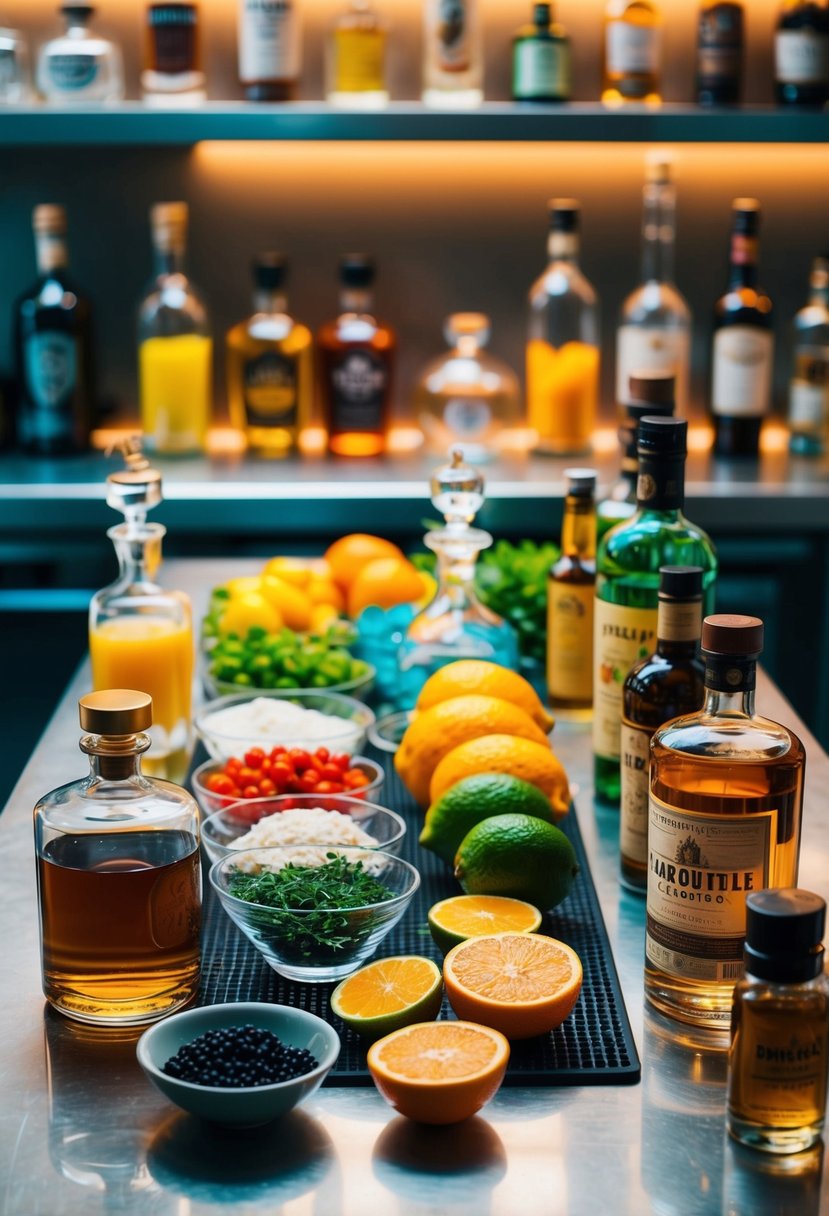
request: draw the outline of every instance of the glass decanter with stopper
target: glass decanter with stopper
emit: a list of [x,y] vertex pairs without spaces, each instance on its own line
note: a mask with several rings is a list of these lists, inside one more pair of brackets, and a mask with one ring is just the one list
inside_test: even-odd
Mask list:
[[169,782],[150,779],[141,774],[141,756],[152,745],[146,732],[152,721],[152,700],[146,693],[129,689],[109,689],[84,696],[79,703],[81,727],[86,733],[79,746],[90,758],[90,775],[50,792],[35,807],[34,818],[44,995],[52,1006],[74,1020],[101,1025],[130,1025],[158,1020],[192,999],[199,981],[201,901],[198,806],[187,792]]
[[509,668],[517,668],[519,663],[517,640],[512,626],[479,602],[474,585],[477,554],[492,544],[493,538],[489,533],[471,526],[484,501],[484,479],[478,471],[465,463],[461,449],[453,447],[449,464],[438,468],[431,479],[432,503],[445,518],[445,527],[426,533],[425,543],[437,556],[437,589],[433,598],[408,627],[399,652],[401,704],[405,707],[413,705],[422,686],[431,674],[441,666],[462,659],[485,659]]
[[94,689],[135,687],[153,697],[154,722],[149,732],[154,751],[144,765],[155,776],[181,781],[186,774],[190,750],[193,665],[192,613],[189,598],[181,592],[163,590],[154,580],[161,558],[161,543],[166,531],[163,525],[146,522],[147,511],[161,502],[161,476],[141,453],[138,439],[128,443],[125,457],[127,467],[107,478],[107,505],[123,513],[126,521],[107,530],[115,547],[121,573],[114,583],[95,594],[90,604],[89,639]]

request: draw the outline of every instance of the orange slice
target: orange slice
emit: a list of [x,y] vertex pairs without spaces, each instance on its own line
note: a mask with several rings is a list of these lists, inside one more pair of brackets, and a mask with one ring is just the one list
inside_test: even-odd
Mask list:
[[472,938],[452,948],[444,962],[444,981],[449,1002],[458,1017],[480,1022],[499,1030],[510,1039],[527,1038],[548,1032],[561,1024],[571,1012],[581,991],[583,974],[580,959],[570,947],[548,936],[522,933],[504,933]]
[[433,961],[419,956],[396,956],[375,961],[343,980],[331,995],[331,1010],[356,1032],[364,1037],[376,1039],[402,1027],[438,1016],[443,994],[441,971]]
[[445,953],[457,944],[471,937],[496,934],[504,932],[527,933],[536,932],[541,924],[541,913],[537,908],[526,902],[508,897],[468,894],[448,898],[433,905],[428,912],[428,923],[433,938],[440,949]]
[[434,1124],[447,1124],[459,1122],[475,1114],[497,1091],[503,1079],[509,1057],[509,1044],[502,1034],[488,1027],[467,1022],[444,1021],[418,1024],[401,1029],[373,1044],[368,1053],[368,1066],[378,1090],[389,1103],[402,1114],[419,1122]]

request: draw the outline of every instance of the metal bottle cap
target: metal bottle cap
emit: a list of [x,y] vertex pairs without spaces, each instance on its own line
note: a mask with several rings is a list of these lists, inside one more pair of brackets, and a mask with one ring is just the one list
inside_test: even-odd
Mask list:
[[67,228],[67,217],[65,208],[61,205],[53,204],[42,204],[35,207],[33,213],[33,229],[36,235],[50,235],[54,236],[65,235]]
[[79,699],[79,713],[81,729],[93,734],[114,736],[129,735],[144,731],[152,725],[152,699],[147,693],[128,689],[111,689],[88,694]]
[[823,953],[822,943],[825,929],[826,903],[821,897],[803,889],[769,889],[750,893],[746,900],[746,938],[744,953],[747,970],[758,977],[794,982],[803,982],[819,974],[823,966]]
[[703,568],[696,566],[663,566],[659,568],[660,582],[658,595],[660,599],[665,598],[684,601],[688,600],[701,599],[703,591]]
[[644,404],[670,407],[670,412],[673,412],[675,401],[676,377],[660,372],[650,372],[642,370],[629,375],[629,404]]

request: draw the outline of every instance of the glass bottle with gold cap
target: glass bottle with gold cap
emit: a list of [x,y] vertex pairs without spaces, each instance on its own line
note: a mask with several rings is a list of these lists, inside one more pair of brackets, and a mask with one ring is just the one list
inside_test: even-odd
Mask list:
[[152,721],[152,700],[145,692],[111,688],[80,698],[81,749],[90,757],[90,775],[50,792],[35,806],[34,819],[44,994],[51,1005],[74,1020],[101,1025],[131,1025],[157,1020],[191,1000],[198,986],[201,907],[198,806],[185,789],[142,775],[141,756],[152,745],[146,732]]
[[161,558],[161,544],[166,531],[163,525],[146,522],[147,511],[161,503],[161,475],[140,452],[140,440],[128,441],[125,451],[126,468],[107,477],[107,503],[124,514],[124,521],[107,531],[115,547],[121,573],[113,584],[96,593],[90,604],[89,640],[94,688],[135,687],[153,697],[154,723],[150,730],[153,752],[144,764],[153,775],[179,781],[185,778],[190,751],[193,662],[192,612],[189,598],[181,592],[164,590],[154,581]]

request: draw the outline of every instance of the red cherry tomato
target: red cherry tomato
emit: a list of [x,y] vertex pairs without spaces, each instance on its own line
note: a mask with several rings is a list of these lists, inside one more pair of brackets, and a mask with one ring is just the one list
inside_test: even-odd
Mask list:
[[297,772],[303,772],[311,766],[311,756],[306,750],[300,749],[291,749],[288,754]]
[[275,761],[281,757],[284,756],[287,750],[284,746],[279,745],[272,748],[270,754],[270,760]]
[[292,768],[287,764],[281,762],[273,763],[271,774],[271,778],[277,789],[284,790],[288,788],[290,782],[294,776]]
[[259,747],[254,747],[245,752],[244,757],[244,761],[246,766],[252,769],[260,769],[263,761],[265,757],[265,753],[263,749]]
[[319,777],[315,770],[311,769],[304,773],[297,779],[301,791],[311,793],[315,792],[318,784]]
[[258,798],[260,794],[258,787],[252,783],[244,787],[241,792],[241,797],[245,799],[251,799]]
[[260,795],[264,797],[273,796],[276,792],[276,784],[269,778],[262,778],[259,783],[259,787]]
[[259,771],[261,777],[271,777],[273,765],[272,761],[266,757],[263,761]]
[[346,754],[339,754],[330,757],[330,762],[335,765],[343,772],[349,768],[351,763],[351,757]]
[[238,773],[242,766],[241,760],[232,757],[225,763],[224,770],[228,775],[233,775]]
[[342,780],[342,770],[335,763],[329,762],[322,767],[321,773],[321,777],[328,781],[338,782]]
[[360,788],[369,784],[369,780],[365,773],[358,769],[353,769],[343,774],[343,782],[348,789]]
[[323,779],[318,782],[314,789],[314,793],[325,794],[333,794],[339,792],[343,788],[336,783],[328,780]]
[[212,792],[219,795],[233,795],[236,789],[236,786],[231,777],[224,773],[216,773],[209,776],[206,783],[208,789]]
[[315,753],[316,757],[324,764],[329,760],[330,754],[330,750],[324,747],[319,747]]

